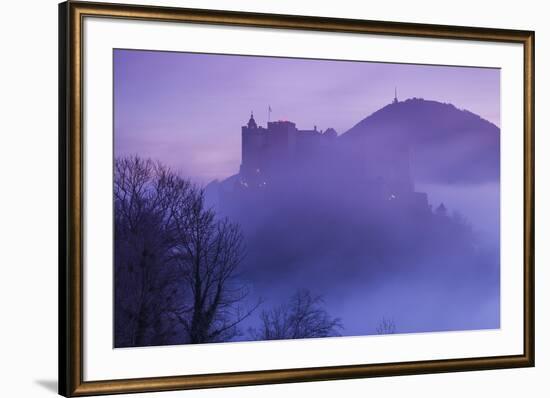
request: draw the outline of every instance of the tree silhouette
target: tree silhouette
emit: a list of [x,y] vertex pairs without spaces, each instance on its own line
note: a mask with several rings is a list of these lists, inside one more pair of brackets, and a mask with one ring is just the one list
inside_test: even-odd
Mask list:
[[115,346],[138,346],[164,343],[171,331],[173,325],[167,319],[166,293],[169,289],[178,292],[175,269],[169,260],[169,253],[174,244],[173,233],[173,209],[188,200],[191,189],[191,184],[179,177],[167,168],[150,160],[143,160],[139,156],[115,159],[114,188],[114,205],[115,317]]
[[173,252],[183,278],[186,294],[184,304],[174,313],[185,329],[190,343],[194,344],[211,342],[228,341],[240,333],[237,326],[257,308],[258,304],[245,311],[240,304],[248,295],[248,287],[237,280],[237,269],[244,257],[243,237],[239,226],[226,219],[218,220],[213,210],[205,207],[204,191],[200,189],[193,189],[190,201],[177,208],[174,219],[176,227],[177,244]]
[[244,255],[243,239],[239,227],[225,219],[218,220],[214,211],[205,207],[203,191],[162,164],[136,157],[115,159],[114,197],[115,263],[115,347],[226,341],[238,334],[237,325],[257,307],[242,312],[239,304],[248,294],[247,288],[236,280],[236,271]]
[[380,335],[391,334],[395,334],[396,332],[396,327],[395,323],[392,319],[382,318],[382,319],[379,323],[376,330],[376,333]]
[[322,306],[324,300],[319,296],[315,297],[307,290],[300,290],[291,297],[289,302],[273,309],[268,311],[263,311],[260,316],[261,326],[259,329],[251,329],[250,332],[253,338],[259,340],[293,339],[335,336],[339,336],[338,330],[343,328],[341,322],[338,318],[332,318]]

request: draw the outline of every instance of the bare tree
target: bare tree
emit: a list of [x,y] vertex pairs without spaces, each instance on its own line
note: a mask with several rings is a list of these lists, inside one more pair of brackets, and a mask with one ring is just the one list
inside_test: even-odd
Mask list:
[[192,200],[177,208],[175,218],[178,242],[175,249],[175,256],[178,260],[179,268],[182,274],[187,294],[185,303],[174,313],[183,326],[188,336],[189,342],[194,344],[212,342],[227,341],[239,334],[238,325],[256,309],[259,303],[247,310],[243,310],[241,304],[249,292],[247,286],[238,281],[237,269],[243,260],[245,252],[242,233],[238,225],[231,222],[227,219],[217,219],[213,210],[205,207],[204,190],[194,188],[192,196]]
[[338,318],[332,318],[322,306],[323,302],[322,297],[318,296],[314,298],[308,290],[300,290],[291,297],[289,302],[273,309],[268,311],[263,311],[260,316],[261,326],[259,329],[252,329],[250,332],[253,338],[259,340],[293,339],[338,336],[340,335],[338,331],[343,328],[341,322]]
[[239,333],[237,326],[256,309],[259,303],[247,310],[243,310],[241,304],[248,294],[247,286],[238,281],[237,269],[244,257],[243,237],[238,225],[217,217],[214,211],[205,207],[204,191],[159,163],[137,157],[116,159],[114,188],[115,226],[115,347],[185,343],[200,343],[230,340]]
[[377,325],[376,333],[380,335],[391,334],[395,334],[396,332],[396,327],[395,323],[392,319],[382,318],[381,322],[380,320],[378,327]]
[[169,255],[175,243],[173,217],[174,209],[188,201],[191,190],[191,184],[179,177],[167,168],[150,160],[143,160],[139,156],[115,159],[114,191],[115,275],[115,346],[138,346],[165,343],[173,328],[167,316],[167,310],[181,288],[177,284],[175,268],[170,261]]

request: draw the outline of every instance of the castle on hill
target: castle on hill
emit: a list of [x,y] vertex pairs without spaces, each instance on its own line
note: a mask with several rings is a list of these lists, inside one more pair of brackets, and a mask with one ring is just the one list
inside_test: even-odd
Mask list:
[[[291,121],[276,121],[267,123],[267,127],[259,126],[251,113],[248,123],[241,128],[242,146],[242,155],[239,175],[241,185],[246,188],[262,187],[279,178],[280,182],[286,184],[290,176],[297,178],[301,175],[310,178],[336,179],[338,184],[359,185],[374,191],[383,190],[389,197],[408,196],[415,192],[410,165],[410,145],[408,141],[397,137],[396,132],[390,129],[363,135],[359,140],[348,139],[345,134],[339,136],[333,128],[318,130],[316,125],[312,130],[301,130]],[[389,107],[401,107],[404,103],[399,101],[396,93]]]
[[297,130],[295,123],[288,121],[276,121],[267,123],[267,128],[257,125],[252,113],[249,120],[242,128],[242,161],[240,169],[241,176],[248,179],[254,178],[260,174],[271,175],[282,169],[303,159],[320,156],[325,150],[334,145],[337,135],[335,129],[329,128],[324,131],[318,130],[316,125],[313,130]]
[[[427,193],[416,191],[414,175],[421,177],[427,161],[430,166],[433,160],[423,160],[415,148],[420,148],[419,139],[424,134],[437,138],[446,125],[440,122],[433,127],[433,109],[468,125],[480,125],[480,118],[445,104],[415,98],[399,101],[396,94],[391,101],[341,134],[330,128],[323,130],[315,126],[311,129],[300,129],[291,120],[268,121],[264,127],[258,124],[252,113],[241,129],[241,160],[239,172],[221,181],[214,181],[207,186],[208,199],[223,215],[239,217],[244,213],[248,216],[239,220],[244,224],[278,211],[287,211],[295,217],[302,213],[309,214],[315,210],[326,209],[341,212],[354,211],[362,217],[382,222],[388,211],[403,218],[418,217],[427,221],[430,214],[438,216],[447,214],[447,208],[442,204],[435,209],[429,204]],[[420,112],[420,121],[414,118]]]

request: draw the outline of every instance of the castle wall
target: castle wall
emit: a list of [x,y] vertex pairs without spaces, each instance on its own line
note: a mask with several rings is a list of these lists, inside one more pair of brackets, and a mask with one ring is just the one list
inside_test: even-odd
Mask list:
[[265,152],[268,145],[267,138],[263,129],[259,128],[253,129],[243,126],[242,129],[242,154],[241,173],[248,174],[252,173],[259,169],[263,168],[263,163],[265,159]]
[[414,190],[410,169],[409,143],[393,139],[391,134],[378,135],[374,134],[359,142],[345,143],[338,140],[336,132],[332,130],[330,134],[323,134],[316,130],[298,130],[294,123],[286,121],[270,122],[266,128],[256,126],[252,117],[249,126],[242,126],[242,155],[241,174],[251,186],[256,186],[276,177],[298,173],[312,175],[313,172],[324,173],[326,168],[339,170],[339,177],[343,182],[361,184],[375,181],[389,195],[403,195]]

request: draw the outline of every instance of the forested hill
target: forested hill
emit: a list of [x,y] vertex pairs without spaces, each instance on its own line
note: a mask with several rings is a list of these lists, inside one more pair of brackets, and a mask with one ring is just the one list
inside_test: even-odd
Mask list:
[[388,137],[388,143],[409,142],[411,146],[411,165],[416,181],[436,183],[473,183],[494,182],[499,180],[500,142],[500,128],[470,111],[458,109],[454,105],[414,98],[399,102],[395,102],[384,107],[362,120],[349,130],[340,136],[340,141],[356,146],[361,144],[366,145],[370,142],[380,142],[384,137]]

